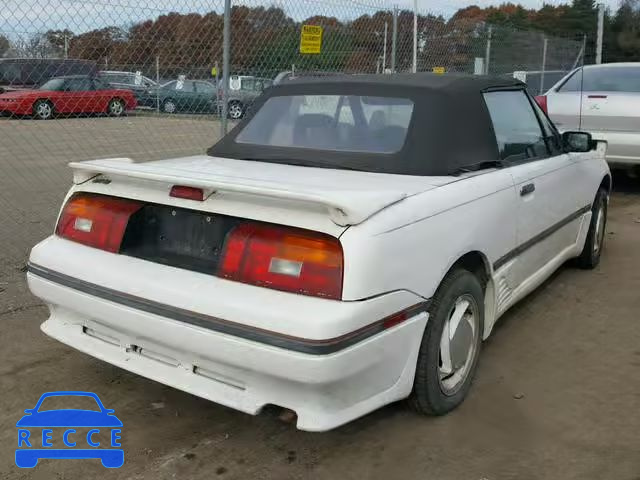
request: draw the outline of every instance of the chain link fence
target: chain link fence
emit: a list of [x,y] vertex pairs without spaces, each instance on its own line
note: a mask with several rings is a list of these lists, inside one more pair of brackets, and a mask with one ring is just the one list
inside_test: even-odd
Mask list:
[[[0,166],[0,291],[17,278],[31,246],[51,232],[58,208],[71,179],[65,164],[72,161],[111,157],[131,157],[137,161],[200,154],[218,139],[224,129],[221,109],[226,104],[231,122],[242,117],[261,91],[285,76],[310,74],[407,72],[413,70],[413,13],[379,0],[232,0],[230,13],[229,76],[226,102],[223,98],[224,0],[4,0],[0,12],[0,87],[5,92],[0,97]],[[480,22],[421,12],[418,17],[416,70],[475,74],[520,75],[535,94],[549,87],[560,76],[581,62],[583,41],[545,36],[540,33],[499,28]],[[320,53],[301,53],[301,32],[304,25],[322,26]],[[63,82],[54,80],[61,76],[76,76]],[[12,91],[27,88],[29,95]]]

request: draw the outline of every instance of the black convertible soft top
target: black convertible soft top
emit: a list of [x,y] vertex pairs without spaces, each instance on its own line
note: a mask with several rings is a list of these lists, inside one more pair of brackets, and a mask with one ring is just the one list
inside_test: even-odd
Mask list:
[[319,78],[302,78],[269,88],[256,102],[252,111],[257,111],[270,97],[296,95],[350,95],[404,98],[412,100],[414,104],[413,115],[403,148],[395,153],[380,153],[318,150],[305,148],[267,146],[235,142],[236,138],[252,117],[251,113],[226,136],[207,151],[209,155],[236,159],[266,161],[314,166],[339,167],[383,173],[418,175],[449,175],[464,168],[499,159],[498,148],[491,120],[482,95],[485,91],[525,89],[525,85],[518,80],[495,77],[446,74],[417,73],[413,74],[370,75],[342,75]]

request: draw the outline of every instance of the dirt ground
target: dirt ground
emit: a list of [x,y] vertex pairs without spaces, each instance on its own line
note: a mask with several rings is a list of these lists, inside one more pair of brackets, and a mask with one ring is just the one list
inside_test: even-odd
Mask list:
[[[0,275],[0,478],[5,479],[262,479],[387,479],[392,478],[454,480],[540,479],[640,480],[640,182],[617,175],[609,215],[607,242],[600,267],[590,272],[564,267],[545,284],[501,319],[492,336],[483,346],[478,375],[470,396],[458,410],[442,418],[419,417],[394,404],[329,433],[305,433],[279,421],[273,411],[252,417],[153,382],[101,362],[45,337],[38,328],[48,313],[25,289],[22,257],[5,258]],[[18,434],[15,423],[44,391],[81,390],[96,392],[123,422],[124,467],[106,471],[97,460],[42,460],[34,470],[18,469],[13,463]],[[25,141],[21,147],[14,136],[10,154],[0,148],[0,192],[7,192],[13,183],[4,173],[21,171],[19,165],[6,163],[18,154],[23,162],[36,161],[43,144]],[[34,203],[24,207],[26,214],[57,210],[62,190],[64,155],[56,152],[47,199],[57,204]],[[31,231],[0,232],[0,251],[2,239],[21,236],[27,249],[44,230],[39,217]],[[70,156],[77,150],[88,158],[92,140],[77,134]],[[201,146],[195,142],[175,149],[186,152]],[[12,197],[0,193],[0,200],[11,201]],[[209,142],[204,130],[198,138]],[[0,121],[0,133],[9,131]]]

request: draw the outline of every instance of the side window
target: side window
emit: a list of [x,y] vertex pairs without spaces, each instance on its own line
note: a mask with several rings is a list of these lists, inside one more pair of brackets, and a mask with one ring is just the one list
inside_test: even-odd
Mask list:
[[91,79],[87,78],[75,78],[68,80],[65,86],[66,91],[76,92],[89,91],[93,90],[93,85]]
[[557,129],[552,123],[549,118],[535,101],[531,102],[542,125],[543,130],[551,155],[558,155],[564,152],[560,134]]
[[172,82],[172,84],[171,89],[172,89],[183,92],[190,93],[195,92],[195,88],[194,83],[195,82],[186,80],[184,81],[180,81]]
[[584,91],[625,92],[636,93],[640,93],[640,67],[628,67],[602,67],[585,69],[584,86]]
[[110,84],[103,79],[94,78],[93,81],[95,91],[96,90],[108,90],[112,88]]
[[523,90],[515,91],[498,91],[485,93],[484,97],[493,125],[500,156],[504,160],[516,161],[541,158],[548,156],[548,152],[546,142],[537,117],[529,100]]
[[582,69],[578,69],[559,87],[558,92],[576,92],[581,90],[581,87],[583,71]]
[[213,94],[215,90],[215,88],[213,85],[206,82],[195,82],[196,84],[196,88],[199,93],[209,93]]

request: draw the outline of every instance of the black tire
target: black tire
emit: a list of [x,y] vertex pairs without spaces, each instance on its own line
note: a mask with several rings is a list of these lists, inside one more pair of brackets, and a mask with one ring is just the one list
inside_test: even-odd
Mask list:
[[107,110],[108,115],[114,117],[120,117],[126,115],[126,108],[125,103],[122,99],[118,98],[114,98],[109,101],[108,105]]
[[173,99],[169,98],[165,99],[162,103],[162,110],[165,114],[166,113],[172,114],[177,112],[177,105]]
[[53,118],[54,112],[54,107],[52,103],[48,100],[40,99],[35,102],[33,106],[33,114],[34,118],[42,120],[48,120]]
[[[443,415],[454,409],[462,403],[470,388],[476,372],[481,349],[484,320],[484,295],[482,286],[478,278],[472,273],[463,269],[455,269],[447,274],[438,289],[429,308],[429,319],[423,337],[418,357],[413,389],[406,402],[412,410],[424,415]],[[464,376],[455,390],[445,393],[440,377],[441,358],[440,347],[443,331],[457,302],[461,297],[474,301],[477,314],[477,332],[469,343],[475,347],[474,351],[469,353]]]
[[[604,246],[604,242],[606,235],[606,226],[608,207],[608,191],[603,188],[599,188],[592,206],[592,214],[588,233],[586,238],[584,247],[579,257],[576,258],[576,264],[579,268],[588,269],[593,269],[598,266]],[[599,213],[602,212],[602,223],[599,225]]]
[[245,109],[241,102],[237,101],[231,101],[228,105],[228,110],[227,114],[228,118],[235,120],[241,119],[245,114]]

